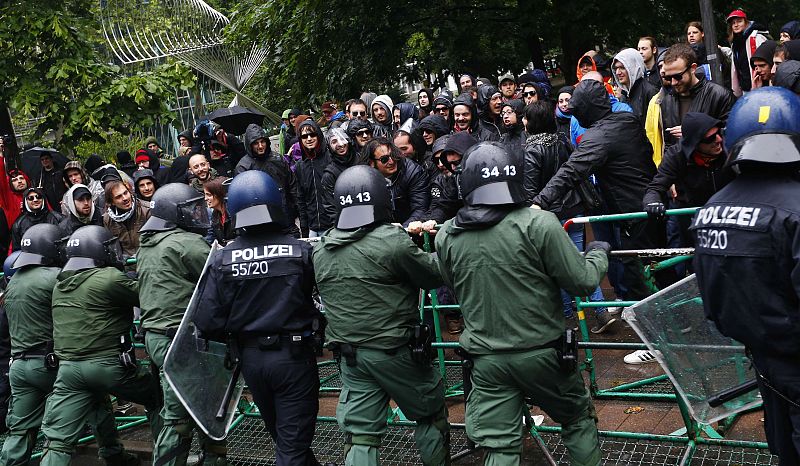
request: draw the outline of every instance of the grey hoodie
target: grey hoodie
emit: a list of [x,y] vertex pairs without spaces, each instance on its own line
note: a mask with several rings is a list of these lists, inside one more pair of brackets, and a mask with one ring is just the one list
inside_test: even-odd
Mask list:
[[612,62],[612,67],[613,69],[613,62],[618,61],[623,65],[628,72],[629,78],[629,84],[625,85],[620,84],[615,74],[612,69],[612,78],[616,86],[624,90],[626,94],[630,93],[634,83],[645,76],[645,72],[647,69],[644,61],[638,51],[632,48],[626,48],[619,52],[614,58]]

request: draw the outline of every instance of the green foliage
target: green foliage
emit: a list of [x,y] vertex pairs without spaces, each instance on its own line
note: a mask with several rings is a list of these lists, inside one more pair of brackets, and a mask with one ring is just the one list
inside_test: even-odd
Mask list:
[[124,150],[133,155],[140,148],[144,147],[144,143],[146,138],[143,133],[129,134],[128,135],[117,132],[112,132],[105,135],[103,141],[95,140],[86,140],[79,143],[75,147],[76,158],[82,161],[86,160],[91,154],[98,154],[105,160],[110,163],[117,163],[116,156],[116,152]]
[[44,0],[35,2],[22,1],[6,3],[0,8],[0,68],[4,84],[0,92],[0,102],[6,102],[19,117],[29,118],[38,117],[35,135],[38,139],[47,134],[52,136],[54,147],[69,152],[82,141],[104,141],[109,130],[125,134],[145,128],[160,118],[169,118],[169,113],[165,103],[174,93],[176,88],[185,89],[193,85],[195,78],[189,67],[178,63],[168,63],[149,70],[128,74],[110,61],[103,51],[105,45],[98,18],[91,9],[96,3],[91,0]]

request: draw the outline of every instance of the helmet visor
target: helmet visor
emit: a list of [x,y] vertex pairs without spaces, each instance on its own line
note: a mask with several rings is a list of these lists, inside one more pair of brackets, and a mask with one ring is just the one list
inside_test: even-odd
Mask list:
[[353,229],[372,224],[376,221],[375,206],[369,205],[356,205],[342,209],[337,222],[337,228],[346,230]]
[[515,204],[524,201],[524,192],[521,183],[516,183],[504,181],[488,184],[478,187],[464,197],[466,205],[498,205]]
[[198,197],[188,200],[177,205],[178,211],[178,223],[180,227],[187,229],[207,229],[211,227],[209,218],[208,209],[204,201],[203,197]]
[[93,258],[77,257],[73,257],[68,260],[63,268],[64,271],[75,270],[82,270],[92,268],[100,267],[103,265],[101,261]]
[[800,135],[792,134],[765,133],[754,135],[746,138],[733,146],[727,164],[732,165],[741,162],[758,162],[768,164],[783,164],[800,162]]
[[235,216],[235,228],[244,228],[249,226],[273,223],[277,223],[283,225],[287,224],[285,215],[281,209],[263,204],[259,204],[240,210]]
[[28,252],[22,251],[14,262],[13,267],[14,269],[18,269],[25,266],[32,265],[43,265],[46,263],[45,258],[41,255]]
[[107,265],[112,266],[122,266],[125,264],[124,253],[118,238],[114,237],[104,243],[107,255]]

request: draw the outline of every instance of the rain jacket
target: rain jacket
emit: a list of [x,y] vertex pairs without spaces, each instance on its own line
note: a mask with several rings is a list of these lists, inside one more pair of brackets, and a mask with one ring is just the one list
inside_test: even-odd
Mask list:
[[457,219],[448,220],[436,236],[435,243],[439,258],[442,275],[458,296],[465,323],[465,329],[459,340],[462,347],[472,354],[488,354],[500,351],[521,351],[546,344],[560,338],[564,331],[563,305],[559,289],[563,288],[573,295],[584,296],[593,292],[606,272],[608,261],[604,252],[595,249],[584,256],[577,250],[555,215],[549,212],[521,207],[510,211],[500,222],[482,229],[465,229],[458,226]]
[[382,224],[377,226],[348,231],[333,229],[326,233],[314,247],[313,260],[317,285],[321,298],[325,302],[328,325],[326,332],[326,342],[350,343],[362,347],[377,349],[395,349],[407,344],[413,327],[419,320],[418,302],[420,289],[435,289],[443,283],[434,256],[419,249],[404,230],[392,225]]
[[120,350],[120,336],[129,335],[133,324],[133,307],[139,305],[139,290],[137,281],[129,278],[121,271],[112,267],[103,267],[76,271],[62,271],[58,276],[58,281],[53,292],[52,310],[54,347],[56,355],[62,360],[77,361],[103,357],[118,357]]
[[641,56],[638,51],[632,48],[628,48],[623,50],[614,57],[614,61],[618,61],[624,66],[628,73],[629,79],[629,84],[625,85],[620,84],[615,74],[611,74],[615,84],[621,89],[621,101],[628,104],[632,108],[633,112],[640,120],[643,127],[644,125],[649,103],[653,96],[658,93],[659,89],[651,84],[645,77],[646,66]]
[[478,110],[479,120],[480,127],[485,131],[492,134],[493,141],[499,141],[501,132],[500,127],[502,123],[498,114],[496,120],[490,112],[489,106],[491,103],[491,97],[500,91],[494,85],[484,85],[478,88],[478,96],[476,105]]
[[584,81],[576,90],[569,104],[570,109],[581,125],[587,127],[581,143],[553,177],[536,197],[533,202],[547,211],[555,206],[580,182],[591,174],[596,174],[602,187],[602,192],[609,214],[639,211],[646,187],[657,171],[652,159],[652,148],[637,118],[629,112],[613,113],[604,86],[597,81]]
[[144,329],[164,330],[178,326],[188,305],[191,296],[203,270],[210,248],[202,236],[176,228],[172,230],[160,232],[149,232],[141,235],[141,245],[137,254],[137,269],[141,300],[141,324]]
[[[20,170],[12,169],[5,179],[6,185],[2,187],[4,193],[2,206],[6,216],[7,223],[9,226],[14,224],[17,219],[23,212],[24,194],[25,190],[19,191],[14,191],[11,187],[11,178],[20,174],[24,176],[28,187],[32,187],[29,177],[25,173]],[[5,165],[0,157],[0,170]],[[3,170],[1,173],[5,173]]]
[[400,123],[395,124],[394,127],[393,135],[410,119],[414,122],[419,123],[419,113],[415,105],[411,103],[404,102],[394,105],[393,110],[397,107],[400,111]]
[[298,182],[298,207],[301,230],[323,231],[324,226],[332,224],[332,219],[328,219],[324,207],[324,201],[322,185],[322,174],[332,158],[327,148],[326,140],[320,127],[313,120],[305,120],[298,128],[298,134],[302,134],[302,127],[311,126],[317,134],[318,148],[311,152],[307,152],[300,142],[303,153],[303,159],[297,163],[296,174]]
[[[583,59],[587,58],[591,61],[592,67],[592,71],[600,71],[598,68],[597,63],[593,56],[587,53],[582,56],[578,61],[576,67],[576,73],[577,81],[580,82],[583,76],[583,74],[580,68],[580,64]],[[613,95],[614,93],[613,89],[609,82],[611,78],[604,76],[604,84],[608,93]]]

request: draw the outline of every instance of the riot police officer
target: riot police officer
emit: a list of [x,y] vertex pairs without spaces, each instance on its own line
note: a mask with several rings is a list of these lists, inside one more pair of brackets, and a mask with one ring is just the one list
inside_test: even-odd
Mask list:
[[386,428],[386,415],[390,398],[394,400],[407,418],[417,422],[415,437],[424,465],[449,464],[449,427],[442,380],[439,372],[433,369],[430,358],[411,337],[421,335],[418,299],[420,289],[435,289],[443,283],[434,257],[418,249],[404,230],[388,223],[391,217],[390,196],[383,175],[369,166],[355,166],[345,170],[336,181],[333,191],[338,213],[335,228],[326,232],[314,249],[314,264],[317,284],[326,309],[328,343],[338,358],[343,388],[337,409],[337,419],[346,436],[345,445],[346,465],[379,465],[379,447]]
[[562,436],[573,466],[598,466],[601,459],[594,408],[582,379],[575,366],[561,361],[558,355],[565,326],[559,289],[564,289],[574,295],[589,295],[597,286],[607,270],[607,243],[589,243],[585,257],[578,252],[554,214],[525,207],[522,160],[512,156],[500,143],[484,142],[474,146],[465,154],[459,181],[465,206],[439,230],[435,241],[443,274],[459,298],[466,325],[459,342],[472,361],[472,389],[466,409],[466,433],[472,441],[486,449],[485,464],[519,464],[522,447],[522,417],[528,410],[523,400],[528,396],[554,420],[562,425]]
[[83,434],[85,423],[96,413],[98,404],[108,403],[108,392],[147,407],[153,429],[154,411],[158,399],[156,380],[136,364],[130,337],[133,321],[133,307],[139,304],[137,283],[123,272],[123,254],[117,238],[102,226],[90,225],[78,229],[69,238],[66,245],[66,264],[58,275],[52,298],[52,313],[54,352],[59,361],[53,392],[47,399],[42,427],[46,440],[41,464],[45,466],[68,465],[76,444]]
[[314,280],[310,245],[284,233],[288,220],[277,183],[266,173],[259,171],[247,171],[236,176],[229,187],[227,207],[234,218],[238,236],[213,258],[194,319],[195,324],[205,337],[219,341],[228,341],[233,357],[240,359],[241,371],[264,421],[276,445],[276,465],[281,466],[314,466],[319,465],[311,449],[318,409],[319,378],[315,355],[315,331],[319,331],[321,316],[312,299]]
[[763,401],[766,434],[771,452],[779,456],[781,466],[800,464],[800,299],[800,277],[797,272],[800,259],[800,98],[781,87],[766,87],[748,93],[734,104],[727,122],[725,142],[730,164],[738,174],[737,178],[712,197],[696,215],[690,228],[696,235],[696,253],[694,264],[706,314],[723,334],[744,343],[751,356]]
[[[160,413],[163,425],[157,437],[153,453],[153,464],[160,466],[185,465],[190,451],[192,436],[195,424],[167,381],[163,373],[164,360],[204,267],[210,249],[203,237],[210,225],[202,195],[187,185],[180,183],[170,183],[158,189],[152,199],[151,216],[141,229],[140,247],[137,253],[137,264],[141,314],[140,323],[145,332],[145,346],[152,362],[159,371],[163,396],[163,405]],[[198,431],[206,465],[226,466],[227,442],[211,440]]]

